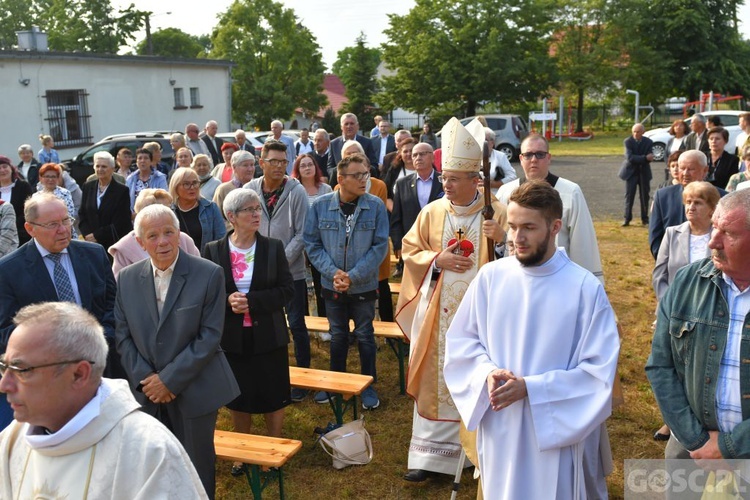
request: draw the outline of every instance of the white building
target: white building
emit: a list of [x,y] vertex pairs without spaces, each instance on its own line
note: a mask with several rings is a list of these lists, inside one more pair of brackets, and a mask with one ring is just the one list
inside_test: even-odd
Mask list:
[[196,59],[174,59],[151,56],[127,56],[16,50],[0,52],[0,92],[4,117],[3,132],[0,136],[0,153],[16,160],[18,146],[28,142],[36,152],[41,146],[38,137],[41,133],[51,135],[62,160],[69,159],[107,135],[143,131],[183,131],[186,123],[195,122],[201,127],[210,119],[218,120],[221,130],[229,130],[231,121],[231,62],[222,60]]

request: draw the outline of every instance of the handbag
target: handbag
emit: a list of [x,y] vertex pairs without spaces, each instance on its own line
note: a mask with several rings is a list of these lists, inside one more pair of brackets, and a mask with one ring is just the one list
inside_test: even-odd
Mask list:
[[369,434],[364,426],[364,418],[347,423],[319,437],[321,446],[326,453],[332,457],[332,463],[334,468],[338,470],[345,468],[351,465],[367,465],[372,459],[373,453],[371,439]]

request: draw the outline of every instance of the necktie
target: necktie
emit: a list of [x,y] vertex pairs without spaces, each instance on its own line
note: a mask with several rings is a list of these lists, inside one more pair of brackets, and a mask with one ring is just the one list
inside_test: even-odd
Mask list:
[[62,301],[76,302],[75,296],[70,279],[67,272],[61,263],[62,254],[59,253],[55,254],[52,253],[45,256],[54,262],[53,276],[54,278],[54,284],[58,294],[58,298]]

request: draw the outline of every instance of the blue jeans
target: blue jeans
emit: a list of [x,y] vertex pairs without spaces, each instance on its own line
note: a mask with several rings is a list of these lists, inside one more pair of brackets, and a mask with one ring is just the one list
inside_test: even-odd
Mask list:
[[308,331],[304,319],[305,311],[307,303],[307,292],[305,279],[294,281],[294,294],[291,300],[287,303],[286,308],[287,319],[292,333],[296,363],[297,367],[309,368],[311,359],[309,332]]
[[376,380],[376,347],[374,336],[373,322],[375,314],[375,301],[349,302],[326,299],[326,309],[331,331],[331,358],[330,365],[332,371],[345,372],[349,345],[348,337],[349,333],[349,319],[353,320],[355,327],[353,332],[357,339],[360,357],[361,374],[370,375]]

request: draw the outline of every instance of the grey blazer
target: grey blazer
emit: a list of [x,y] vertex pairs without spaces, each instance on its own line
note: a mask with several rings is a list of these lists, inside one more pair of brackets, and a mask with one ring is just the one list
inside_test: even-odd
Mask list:
[[118,278],[118,290],[115,311],[117,349],[136,399],[143,406],[151,405],[150,401],[138,389],[140,381],[155,371],[169,390],[177,396],[174,402],[184,417],[192,418],[207,414],[232,401],[240,392],[220,345],[224,321],[226,295],[223,269],[207,260],[187,254],[180,250],[161,315],[158,314],[152,269],[149,258],[120,270]]
[[[657,300],[660,300],[667,290],[669,285],[674,279],[677,272],[683,267],[690,264],[689,256],[690,246],[690,229],[689,222],[685,222],[679,225],[666,228],[666,233],[661,242],[652,276],[652,283],[656,294]],[[710,257],[711,250],[706,245],[706,252],[705,257]]]

